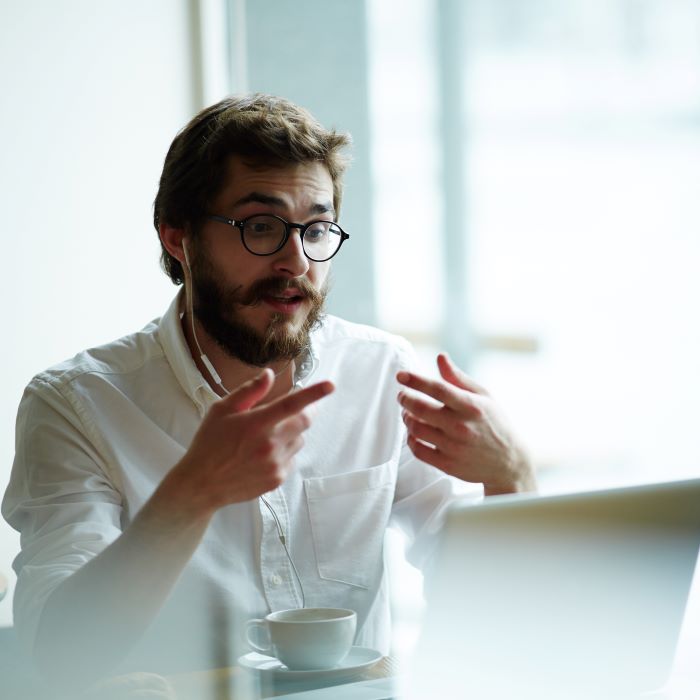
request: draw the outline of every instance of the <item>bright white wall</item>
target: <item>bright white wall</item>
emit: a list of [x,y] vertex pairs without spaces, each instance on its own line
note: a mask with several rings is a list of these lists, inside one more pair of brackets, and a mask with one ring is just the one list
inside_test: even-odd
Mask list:
[[[0,490],[4,493],[14,453],[14,419],[22,390],[33,374],[89,346],[100,344],[136,329],[163,311],[175,289],[158,267],[159,246],[151,221],[153,201],[163,160],[172,137],[195,111],[188,0],[22,0],[0,0],[0,135],[2,139],[0,183],[2,338],[2,369],[0,373]],[[17,534],[0,520],[0,570],[14,581],[10,565],[18,547]],[[10,595],[0,605],[0,626],[11,623]]]

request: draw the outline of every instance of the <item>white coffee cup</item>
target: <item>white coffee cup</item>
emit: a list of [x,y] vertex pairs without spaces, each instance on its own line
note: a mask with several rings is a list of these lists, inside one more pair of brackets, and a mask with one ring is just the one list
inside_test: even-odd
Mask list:
[[246,633],[248,642],[253,649],[266,654],[276,656],[289,670],[319,670],[332,668],[340,664],[350,650],[354,639],[357,621],[356,613],[350,609],[330,608],[297,608],[269,613],[264,619],[252,619],[247,622]]

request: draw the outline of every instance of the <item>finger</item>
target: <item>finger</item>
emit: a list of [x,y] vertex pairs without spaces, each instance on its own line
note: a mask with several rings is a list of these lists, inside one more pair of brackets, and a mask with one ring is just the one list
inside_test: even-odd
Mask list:
[[409,448],[416,458],[441,470],[449,473],[450,461],[439,449],[425,444],[414,438],[409,435],[407,442]]
[[[408,407],[409,400],[404,408],[402,417],[407,428],[422,440],[441,446],[447,453],[456,455],[469,443],[473,442],[474,436],[474,429],[470,422],[464,420],[455,412],[445,408],[434,410],[432,406],[425,407],[425,412],[421,418]],[[416,426],[421,426],[419,430]]]
[[273,489],[283,483],[291,466],[291,461],[294,453],[290,451],[288,444],[276,439],[261,449],[258,453],[253,455],[251,461],[255,464],[255,468],[247,471],[241,475],[244,481],[248,484],[249,490],[262,487],[266,490]]
[[409,412],[419,419],[436,427],[440,427],[443,422],[444,407],[416,396],[409,395],[408,393],[401,391],[397,397],[399,403],[403,409]]
[[405,412],[409,413],[412,417],[433,427],[442,430],[448,430],[456,420],[456,413],[427,399],[401,392],[398,398],[400,404]]
[[437,363],[441,376],[449,383],[470,392],[485,395],[489,394],[486,390],[460,369],[451,359],[446,353],[440,353],[437,357]]
[[441,430],[456,440],[463,440],[470,437],[473,432],[473,424],[481,418],[482,413],[481,408],[464,400],[462,407],[456,410],[435,403],[431,400],[401,391],[398,396],[398,400],[401,406],[419,420]]
[[404,419],[409,435],[423,443],[427,443],[437,448],[446,455],[453,457],[460,453],[461,445],[440,429],[418,420],[409,414],[405,412]]
[[277,465],[275,472],[281,483],[285,481],[294,467],[294,457],[303,447],[305,443],[302,435],[297,435],[289,441],[283,444],[278,445],[276,452],[276,460]]
[[305,411],[299,413],[285,419],[276,425],[274,432],[276,438],[283,442],[290,442],[309,428],[311,423],[309,418]]
[[411,372],[401,371],[396,376],[397,381],[410,389],[413,389],[429,396],[451,408],[458,409],[462,408],[462,401],[456,390],[450,385],[439,379],[429,379],[418,374]]
[[261,409],[261,415],[263,415],[266,423],[271,424],[276,424],[288,417],[298,413],[308,406],[321,399],[333,392],[335,388],[331,381],[324,381],[287,395],[271,403],[267,406]]
[[287,445],[288,465],[287,471],[293,466],[293,457],[303,448],[304,444],[304,440],[302,436],[298,435]]
[[263,472],[255,475],[255,483],[257,488],[262,484],[262,490],[258,493],[263,493],[274,489],[280,486],[288,477],[295,465],[294,456],[304,447],[304,440],[301,435],[297,435],[287,443],[278,445],[275,450],[275,456],[270,468],[267,473]]
[[267,395],[274,383],[274,375],[271,369],[265,369],[261,373],[251,380],[243,384],[234,391],[222,399],[220,403],[223,408],[232,412],[241,412],[249,410],[256,405]]

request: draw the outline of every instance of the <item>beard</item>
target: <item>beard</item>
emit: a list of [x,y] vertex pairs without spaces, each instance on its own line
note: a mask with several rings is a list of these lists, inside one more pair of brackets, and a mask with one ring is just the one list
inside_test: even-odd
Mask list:
[[[268,277],[257,280],[246,289],[241,285],[231,288],[226,285],[208,257],[203,253],[200,246],[196,246],[191,264],[194,315],[208,334],[227,354],[249,365],[263,367],[274,361],[292,360],[298,357],[309,347],[311,331],[321,323],[328,290],[327,283],[319,291],[305,278]],[[272,314],[266,329],[261,333],[244,320],[240,312],[240,307],[255,307],[262,303],[265,297],[278,295],[290,288],[298,292],[310,306],[307,314],[300,327],[294,330],[290,327],[289,316],[280,312]]]

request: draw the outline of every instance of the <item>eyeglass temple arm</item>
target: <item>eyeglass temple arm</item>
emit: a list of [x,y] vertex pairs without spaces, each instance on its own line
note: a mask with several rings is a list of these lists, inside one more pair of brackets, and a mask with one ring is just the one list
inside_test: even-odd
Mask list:
[[207,215],[206,218],[210,220],[228,224],[232,226],[240,226],[241,222],[218,215]]

